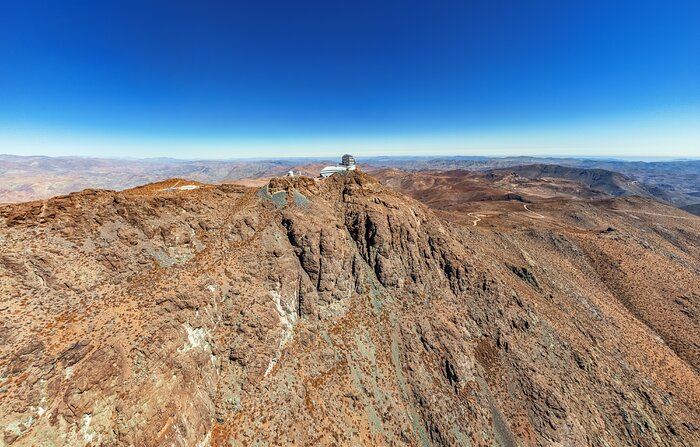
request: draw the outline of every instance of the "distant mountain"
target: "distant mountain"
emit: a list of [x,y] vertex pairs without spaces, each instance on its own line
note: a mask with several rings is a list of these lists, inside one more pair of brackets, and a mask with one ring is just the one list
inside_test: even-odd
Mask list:
[[0,202],[18,202],[41,199],[67,194],[89,188],[98,189],[121,190],[144,184],[176,177],[190,179],[206,183],[230,182],[245,178],[269,177],[282,174],[297,164],[309,163],[312,159],[266,160],[210,160],[192,161],[163,158],[155,159],[111,159],[101,158],[24,156],[0,155]]
[[549,178],[562,179],[578,182],[594,190],[602,192],[615,197],[634,195],[645,197],[654,197],[653,193],[644,185],[639,182],[619,173],[602,169],[586,169],[548,164],[532,164],[503,169],[491,170],[492,173],[513,173],[521,177],[532,179],[545,179]]
[[688,205],[680,208],[690,213],[700,216],[700,203],[695,203],[697,204]]
[[[47,198],[89,188],[121,190],[143,184],[175,177],[192,179],[206,183],[240,182],[256,185],[260,180],[283,174],[291,169],[299,170],[306,175],[315,176],[323,166],[335,163],[334,160],[310,157],[296,158],[248,160],[181,160],[169,158],[135,159],[118,159],[0,155],[0,202],[18,202]],[[515,157],[496,158],[476,157],[357,157],[359,165],[367,172],[397,168],[407,172],[436,171],[484,171],[530,165],[557,165],[561,168],[541,168],[527,174],[558,175],[561,180],[575,178],[587,184],[595,184],[604,192],[618,196],[625,191],[631,194],[649,195],[677,206],[696,204],[700,193],[700,160],[645,162],[595,159]],[[626,178],[600,173],[589,173],[578,176],[575,171],[565,172],[564,167],[591,170],[601,169],[620,173]]]
[[623,174],[631,179],[641,182],[654,196],[677,206],[682,206],[697,203],[697,198],[700,193],[700,160],[633,161],[610,159],[511,157],[496,158],[480,157],[416,157],[412,158],[402,157],[369,158],[371,164],[413,172],[432,170],[446,171],[457,170],[481,171],[536,164],[555,165],[587,169],[602,169]]

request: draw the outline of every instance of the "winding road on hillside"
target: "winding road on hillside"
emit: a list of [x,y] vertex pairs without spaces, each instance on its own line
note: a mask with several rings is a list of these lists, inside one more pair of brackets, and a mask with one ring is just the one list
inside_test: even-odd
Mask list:
[[533,214],[534,214],[533,218],[542,219],[546,217],[546,216],[540,214],[533,211],[528,208],[527,204],[525,204],[523,205],[525,210]]
[[678,219],[691,220],[696,219],[696,217],[682,216],[673,215],[650,212],[641,211],[627,210],[613,210],[611,211],[622,213],[628,213],[643,214],[662,217],[666,217]]
[[482,216],[483,217],[487,217],[489,215],[474,213],[467,213],[468,216],[473,218],[473,226],[477,226],[478,222],[481,221]]
[[[472,226],[478,226],[478,224],[482,219],[487,217],[491,217],[492,215],[475,212],[471,212],[466,214],[473,219]],[[537,219],[543,219],[547,217],[529,209],[525,203],[523,208],[530,213],[530,217]]]

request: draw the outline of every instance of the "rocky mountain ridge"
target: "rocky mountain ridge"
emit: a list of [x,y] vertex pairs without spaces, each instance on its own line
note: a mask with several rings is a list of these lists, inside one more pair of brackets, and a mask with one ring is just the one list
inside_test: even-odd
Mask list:
[[[532,219],[527,210],[512,214],[512,224],[489,229],[426,206],[386,187],[360,171],[319,181],[303,177],[273,179],[261,189],[229,185],[204,186],[190,191],[167,191],[168,182],[120,192],[91,190],[49,200],[0,206],[0,290],[4,314],[13,316],[0,322],[0,443],[7,445],[577,445],[697,445],[700,395],[698,313],[699,219],[660,226],[625,211],[631,202],[614,202],[619,212],[580,208],[557,219],[579,230],[517,225]],[[649,246],[633,248],[659,259],[652,289],[665,291],[670,321],[685,325],[684,334],[675,334],[631,290],[623,294],[613,287],[614,281],[625,285],[626,259],[612,260],[610,247],[626,246],[636,238]],[[681,212],[658,204],[664,213]]]

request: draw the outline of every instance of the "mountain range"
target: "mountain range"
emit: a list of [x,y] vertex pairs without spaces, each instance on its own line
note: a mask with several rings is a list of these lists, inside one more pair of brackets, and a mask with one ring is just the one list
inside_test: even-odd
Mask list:
[[191,182],[195,189],[179,190],[184,180],[174,179],[119,191],[89,189],[54,198],[0,206],[0,293],[3,318],[0,322],[0,424],[3,445],[354,445],[501,446],[580,445],[697,446],[700,440],[700,218],[648,196],[617,191],[641,186],[625,176],[580,174],[562,168],[532,167],[480,171],[375,169],[372,176],[360,170],[322,180],[304,176],[272,178],[259,187]]
[[[69,157],[53,157],[0,155],[0,202],[18,202],[43,199],[91,188],[122,190],[144,184],[174,178],[185,178],[206,183],[235,183],[258,186],[292,169],[310,177],[317,176],[322,167],[336,163],[331,160],[308,158],[245,160],[181,160],[164,158],[152,159],[116,159]],[[700,202],[700,160],[685,160],[654,162],[560,158],[509,157],[503,158],[469,157],[369,157],[358,161],[368,173],[383,169],[398,169],[411,173],[430,171],[459,171],[482,172],[491,170],[508,169],[522,177],[535,176],[578,182],[597,182],[586,186],[614,196],[632,194],[653,197],[663,202],[693,211]]]

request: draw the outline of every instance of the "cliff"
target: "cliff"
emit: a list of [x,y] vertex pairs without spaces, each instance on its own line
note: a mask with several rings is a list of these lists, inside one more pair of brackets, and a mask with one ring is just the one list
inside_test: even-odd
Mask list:
[[[438,446],[517,445],[687,445],[699,445],[700,390],[698,317],[700,248],[694,220],[684,227],[656,229],[649,260],[659,257],[653,273],[626,270],[636,261],[612,256],[636,238],[648,240],[653,223],[637,223],[627,212],[609,213],[586,208],[596,222],[584,234],[534,226],[474,228],[388,188],[359,171],[318,182],[308,178],[274,178],[266,187],[204,186],[192,191],[163,191],[158,184],[121,192],[89,190],[50,200],[0,206],[0,307],[0,445],[434,445]],[[633,289],[647,286],[662,299],[654,310]],[[673,334],[665,322],[684,324],[683,334]]]

